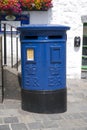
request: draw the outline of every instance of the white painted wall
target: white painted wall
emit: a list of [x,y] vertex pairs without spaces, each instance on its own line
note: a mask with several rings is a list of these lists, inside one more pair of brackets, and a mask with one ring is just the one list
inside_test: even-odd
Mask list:
[[[81,78],[81,64],[82,48],[82,42],[83,28],[83,24],[81,20],[81,17],[87,13],[87,0],[79,0],[81,1],[76,0],[72,1],[73,0],[53,0],[53,8],[48,11],[42,12],[32,12],[31,10],[30,15],[30,24],[59,24],[66,25],[70,26],[71,29],[67,32],[68,39],[67,40],[67,77],[70,78]],[[79,48],[74,47],[74,37],[76,36],[80,36],[81,38],[81,44]]]

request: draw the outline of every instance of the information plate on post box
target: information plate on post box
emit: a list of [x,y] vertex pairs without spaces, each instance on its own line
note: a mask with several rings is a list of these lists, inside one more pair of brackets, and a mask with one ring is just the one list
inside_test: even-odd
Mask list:
[[34,49],[27,49],[27,61],[34,61]]

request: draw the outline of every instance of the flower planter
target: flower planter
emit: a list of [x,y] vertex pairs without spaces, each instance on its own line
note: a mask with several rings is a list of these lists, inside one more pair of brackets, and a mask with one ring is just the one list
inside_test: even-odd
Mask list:
[[23,11],[46,11],[50,8],[52,8],[52,0],[41,0],[43,1],[37,0],[7,0],[9,1],[4,0],[0,0],[0,12],[4,12],[9,13],[7,12],[13,13],[17,13],[18,14],[22,12]]

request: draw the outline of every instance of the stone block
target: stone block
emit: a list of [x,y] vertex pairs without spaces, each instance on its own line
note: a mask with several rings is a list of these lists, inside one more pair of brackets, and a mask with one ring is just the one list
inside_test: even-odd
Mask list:
[[7,123],[18,123],[18,118],[16,117],[6,117],[5,119],[4,117],[4,122]]
[[0,130],[10,130],[9,125],[0,125]]
[[21,123],[19,124],[13,124],[11,125],[12,129],[13,130],[28,130],[25,124]]

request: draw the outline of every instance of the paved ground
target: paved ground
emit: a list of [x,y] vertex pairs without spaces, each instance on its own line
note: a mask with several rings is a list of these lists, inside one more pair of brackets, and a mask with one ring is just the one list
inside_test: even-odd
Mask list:
[[87,79],[83,79],[81,80],[69,80],[67,81],[68,95],[68,107],[67,112],[59,114],[41,114],[28,112],[21,110],[21,101],[17,99],[5,99],[3,103],[4,104],[0,104],[0,130],[87,130]]

